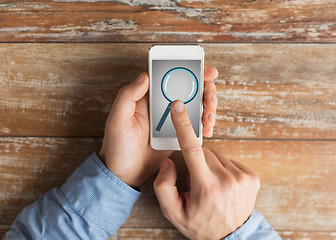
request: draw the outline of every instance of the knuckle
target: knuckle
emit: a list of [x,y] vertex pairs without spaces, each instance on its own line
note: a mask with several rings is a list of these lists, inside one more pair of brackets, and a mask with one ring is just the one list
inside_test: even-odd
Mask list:
[[226,184],[229,189],[234,190],[239,188],[239,182],[233,177],[228,177],[226,180]]
[[247,177],[246,173],[242,172],[243,171],[238,171],[236,174],[236,178],[238,182],[242,182],[246,181]]
[[125,86],[121,88],[118,93],[120,95],[127,95],[129,91],[129,90],[128,86]]
[[205,83],[205,87],[206,87],[208,91],[215,92],[216,92],[216,84],[212,81],[206,81]]
[[118,95],[122,96],[133,97],[134,91],[134,89],[133,84],[129,84],[124,86],[119,90]]
[[162,190],[163,189],[165,184],[163,184],[165,183],[157,179],[153,182],[153,186],[154,190],[159,191],[157,190]]
[[159,182],[156,180],[158,179],[154,180],[153,185],[154,190],[159,189]]
[[127,86],[122,86],[124,87],[120,88],[118,94],[121,95],[127,90]]
[[202,195],[207,199],[211,201],[213,201],[212,200],[216,202],[218,199],[218,195],[221,194],[221,190],[219,185],[217,183],[213,182],[210,181],[202,186],[201,191],[202,191]]
[[190,120],[188,118],[184,118],[182,119],[178,122],[179,127],[180,126],[181,127],[188,128],[192,127]]
[[198,144],[194,145],[188,146],[184,149],[186,151],[184,152],[191,156],[201,156],[203,155],[203,151],[200,145]]
[[256,188],[257,189],[259,190],[260,188],[260,180],[258,176],[256,174],[252,173],[251,176],[252,181],[254,185]]

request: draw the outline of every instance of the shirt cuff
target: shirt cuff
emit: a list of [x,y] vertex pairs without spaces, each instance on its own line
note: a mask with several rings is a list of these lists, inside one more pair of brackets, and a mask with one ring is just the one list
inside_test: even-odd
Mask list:
[[281,240],[280,236],[277,233],[261,214],[256,210],[253,210],[252,214],[246,222],[234,232],[222,240],[243,240],[264,239]]
[[137,200],[141,193],[132,188],[115,176],[102,162],[95,152],[75,171],[61,188],[61,190],[67,201],[76,212],[82,216],[84,220],[101,228],[110,229],[119,228],[128,217],[136,200]]

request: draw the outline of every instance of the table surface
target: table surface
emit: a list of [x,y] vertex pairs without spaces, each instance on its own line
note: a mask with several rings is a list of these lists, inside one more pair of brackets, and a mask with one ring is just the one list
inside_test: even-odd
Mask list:
[[[260,176],[261,188],[256,207],[268,220],[284,239],[336,239],[336,2],[332,0],[252,1],[229,0],[223,1],[180,1],[166,0],[160,1],[124,0],[99,2],[94,0],[42,0],[31,2],[16,0],[0,4],[0,228],[0,236],[3,236],[18,213],[42,194],[52,188],[61,185],[73,171],[94,151],[98,151],[101,144],[105,120],[119,88],[129,83],[141,72],[147,70],[147,52],[150,45],[159,42],[199,42],[205,49],[206,64],[218,67],[220,74],[216,82],[219,102],[214,137],[204,141],[204,145],[218,150],[232,158],[244,163]],[[143,187],[143,194],[135,205],[130,217],[112,239],[183,239],[182,235],[163,217],[152,189],[152,178]],[[176,152],[173,157],[178,169],[179,181],[183,182],[186,177],[186,169],[180,154]]]

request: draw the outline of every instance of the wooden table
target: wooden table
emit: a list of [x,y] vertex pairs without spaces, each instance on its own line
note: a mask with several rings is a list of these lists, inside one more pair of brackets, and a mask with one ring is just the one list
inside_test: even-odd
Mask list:
[[[130,82],[142,71],[147,70],[147,52],[150,45],[157,42],[198,42],[205,48],[207,64],[216,66],[221,74],[216,81],[219,102],[214,138],[204,140],[204,145],[214,148],[247,165],[261,177],[261,188],[256,207],[285,239],[336,239],[336,15],[336,4],[334,0],[252,1],[229,0],[223,1],[144,1],[140,0],[98,1],[39,0],[34,2],[15,0],[0,4],[0,233],[2,237],[18,213],[42,194],[52,188],[60,185],[92,152],[100,149],[105,119],[119,88]],[[118,239],[184,239],[162,215],[149,180],[143,187],[143,194],[135,205],[130,217],[113,238]],[[185,179],[185,165],[177,152],[173,157],[178,166],[180,182]]]

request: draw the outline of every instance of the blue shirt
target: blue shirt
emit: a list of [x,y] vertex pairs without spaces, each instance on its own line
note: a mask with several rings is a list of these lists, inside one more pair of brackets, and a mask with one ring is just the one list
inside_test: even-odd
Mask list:
[[[6,234],[5,239],[51,239],[55,240],[60,239],[108,239],[125,221],[128,217],[135,202],[141,193],[132,188],[123,182],[112,173],[101,161],[95,153],[94,153],[75,171],[61,188],[55,188],[46,193],[38,200],[25,208],[18,216],[12,225],[10,230]],[[279,236],[258,211],[254,210],[251,216],[242,226],[224,240],[275,239],[281,239]]]

